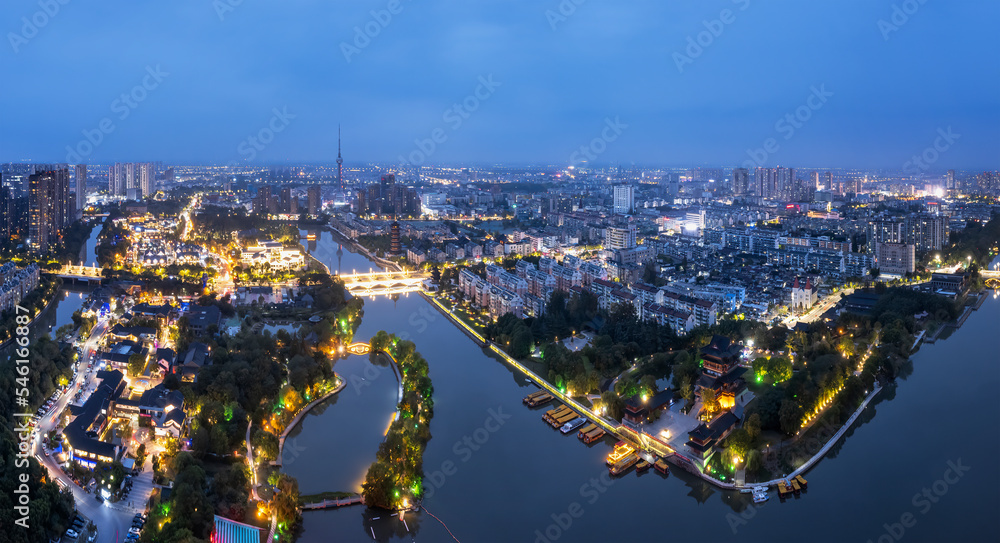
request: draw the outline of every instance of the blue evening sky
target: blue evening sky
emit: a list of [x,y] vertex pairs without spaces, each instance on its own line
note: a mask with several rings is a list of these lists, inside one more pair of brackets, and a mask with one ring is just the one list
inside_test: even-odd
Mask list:
[[[1000,138],[1000,49],[995,35],[1000,6],[995,0],[773,0],[630,1],[624,0],[269,0],[173,0],[166,2],[54,0],[9,0],[0,7],[2,87],[0,161],[69,161],[69,146],[90,162],[157,160],[181,163],[251,160],[255,163],[332,160],[336,155],[336,124],[343,123],[345,160],[395,162],[420,148],[414,141],[438,137],[426,163],[493,162],[568,164],[581,145],[602,150],[596,162],[648,165],[736,166],[773,137],[777,147],[766,155],[766,165],[897,168],[940,140],[939,130],[954,134],[932,169],[996,169]],[[281,129],[266,146],[249,141],[269,125]],[[375,37],[356,41],[356,28],[367,27]],[[398,12],[377,22],[374,14],[391,8]],[[814,87],[833,94],[810,100]],[[60,6],[50,18],[42,9],[49,3]],[[275,119],[275,107],[296,117]],[[615,118],[626,127],[603,130]],[[782,121],[797,112],[807,121]],[[455,111],[464,100],[474,111]],[[481,81],[491,79],[500,85],[488,89]],[[160,80],[146,76],[159,66]]]

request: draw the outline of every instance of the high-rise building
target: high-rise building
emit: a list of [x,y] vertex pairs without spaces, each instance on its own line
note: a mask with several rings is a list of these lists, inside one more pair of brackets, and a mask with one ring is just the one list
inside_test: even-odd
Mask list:
[[947,217],[921,213],[908,216],[904,222],[905,226],[906,243],[914,245],[917,253],[921,254],[931,251],[939,251],[946,245],[948,238],[948,221]]
[[750,189],[749,170],[745,168],[737,168],[733,170],[733,194],[739,196],[749,195]]
[[87,164],[79,164],[75,166],[75,183],[76,197],[75,201],[76,205],[76,217],[81,219],[86,203]]
[[615,213],[630,214],[634,212],[634,187],[631,185],[615,185],[613,188],[613,208]]
[[955,196],[958,188],[955,183],[955,170],[951,169],[946,172],[944,180],[945,187],[947,196],[951,197]]
[[833,189],[833,177],[832,172],[827,171],[823,175],[823,182],[825,190],[832,191]]
[[271,187],[267,186],[260,186],[258,189],[252,203],[253,212],[259,214],[270,213],[272,209]]
[[308,188],[307,193],[307,201],[308,213],[311,215],[318,215],[322,207],[321,192],[321,187],[318,185],[313,185]]
[[875,263],[880,272],[886,274],[899,275],[903,275],[915,272],[915,249],[912,244],[902,243],[875,243]]
[[901,221],[890,219],[881,219],[870,222],[868,236],[868,246],[870,251],[874,252],[877,243],[901,244],[906,242],[905,224]]
[[124,195],[125,187],[125,177],[124,164],[120,163],[116,163],[109,167],[108,176],[108,194],[112,197],[116,197]]
[[139,199],[145,198],[153,194],[154,190],[155,176],[156,178],[155,168],[153,163],[142,163],[137,165],[138,169],[138,193]]
[[35,165],[23,163],[5,163],[0,168],[0,173],[3,185],[11,189],[11,196],[16,199],[19,198],[27,198],[29,189],[29,176],[35,172]]
[[623,228],[617,227],[607,227],[605,230],[604,248],[608,250],[629,249],[636,247],[637,243],[637,227],[634,225],[629,225]]
[[155,165],[151,163],[116,163],[109,168],[108,180],[110,196],[138,200],[146,197],[153,193],[153,188],[155,181]]
[[382,176],[380,183],[370,185],[358,191],[358,213],[363,215],[390,216],[420,216],[420,199],[416,190],[402,185],[397,185],[394,173]]
[[973,190],[979,194],[992,194],[1000,191],[1000,172],[990,171],[985,171],[976,175]]
[[753,196],[764,198],[773,198],[777,196],[778,190],[778,169],[759,167],[755,169]]
[[73,211],[69,209],[69,171],[65,165],[39,165],[29,179],[29,219],[28,237],[29,247],[36,252],[44,252],[52,244],[61,241],[64,228],[74,220]]
[[0,185],[0,245],[5,244],[11,239],[12,234],[12,230],[14,210],[14,204],[10,189]]
[[813,190],[821,190],[820,179],[819,172],[813,170],[810,174],[810,178],[809,183]]
[[794,194],[795,190],[794,183],[794,169],[790,168],[785,168],[778,166],[775,170],[775,190],[772,196],[780,199],[786,201],[794,199]]

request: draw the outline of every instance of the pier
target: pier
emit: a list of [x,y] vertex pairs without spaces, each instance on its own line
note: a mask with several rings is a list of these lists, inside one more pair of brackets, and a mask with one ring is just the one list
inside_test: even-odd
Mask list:
[[314,510],[319,510],[343,507],[358,504],[364,504],[363,499],[361,495],[357,495],[346,498],[334,499],[327,499],[317,502],[304,504],[300,507],[303,511]]

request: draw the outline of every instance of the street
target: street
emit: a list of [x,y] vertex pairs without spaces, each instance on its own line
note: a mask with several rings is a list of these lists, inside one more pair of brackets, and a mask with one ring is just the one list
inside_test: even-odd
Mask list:
[[51,412],[38,422],[38,430],[32,444],[32,450],[37,460],[48,470],[50,477],[59,482],[60,486],[70,489],[73,493],[77,510],[98,526],[98,537],[96,541],[102,543],[120,543],[128,531],[135,513],[143,511],[153,487],[151,465],[151,461],[148,457],[142,472],[134,478],[133,488],[127,501],[131,501],[136,507],[130,507],[121,503],[113,504],[98,501],[93,494],[88,493],[75,484],[69,475],[64,473],[55,460],[55,455],[46,456],[42,449],[42,438],[56,427],[57,418],[70,403],[77,391],[88,384],[85,378],[90,374],[87,370],[87,364],[96,361],[97,347],[108,327],[107,321],[102,320],[95,325],[89,339],[84,343],[76,377],[67,390],[59,399]]

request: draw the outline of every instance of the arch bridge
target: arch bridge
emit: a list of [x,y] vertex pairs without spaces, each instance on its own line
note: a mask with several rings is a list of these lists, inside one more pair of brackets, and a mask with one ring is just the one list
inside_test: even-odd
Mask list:
[[351,354],[356,355],[362,355],[370,353],[370,347],[369,343],[356,342],[347,346],[346,351]]
[[341,275],[337,276],[344,281],[345,287],[351,294],[365,296],[398,294],[418,291],[422,289],[422,282],[431,276],[426,273],[401,271],[403,272],[373,272]]

